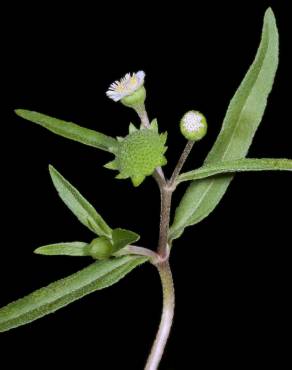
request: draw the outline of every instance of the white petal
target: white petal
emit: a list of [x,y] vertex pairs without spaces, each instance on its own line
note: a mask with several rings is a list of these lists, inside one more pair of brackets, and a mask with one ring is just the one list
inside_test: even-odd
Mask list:
[[138,71],[136,74],[138,80],[141,85],[144,81],[145,77],[145,72],[143,71]]

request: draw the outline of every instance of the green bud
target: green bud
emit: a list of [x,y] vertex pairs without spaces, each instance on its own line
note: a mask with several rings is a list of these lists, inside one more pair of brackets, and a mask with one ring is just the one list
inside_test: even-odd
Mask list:
[[146,90],[144,86],[141,86],[141,87],[130,95],[126,96],[125,97],[121,99],[121,103],[126,106],[128,107],[132,107],[133,108],[141,106],[143,104],[144,104],[146,97]]
[[193,141],[198,141],[202,139],[205,135],[207,131],[207,123],[206,119],[203,114],[198,111],[191,110],[193,111],[188,111],[182,118],[180,122],[180,128],[181,132],[186,139]]
[[88,245],[88,249],[90,256],[91,256],[95,259],[105,259],[110,257],[113,251],[113,246],[109,240],[109,239],[103,236],[102,236],[95,239]]

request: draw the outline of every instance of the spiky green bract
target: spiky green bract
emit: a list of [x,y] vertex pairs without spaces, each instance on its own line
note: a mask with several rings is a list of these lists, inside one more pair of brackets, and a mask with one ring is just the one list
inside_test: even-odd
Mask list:
[[164,146],[167,138],[167,133],[159,134],[156,121],[154,121],[150,129],[137,130],[131,123],[129,133],[123,140],[119,142],[119,148],[115,160],[105,165],[106,168],[119,170],[120,173],[115,177],[121,179],[131,178],[133,185],[138,186],[142,183],[146,176],[151,175],[157,167],[165,165],[167,161],[164,154],[167,149],[168,148]]

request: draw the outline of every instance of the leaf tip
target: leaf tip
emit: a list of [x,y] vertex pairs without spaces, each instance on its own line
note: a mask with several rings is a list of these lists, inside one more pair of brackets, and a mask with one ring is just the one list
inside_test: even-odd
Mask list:
[[274,13],[271,7],[270,7],[265,11],[264,18],[264,23],[266,23],[270,25],[271,26],[276,27],[276,18]]
[[265,12],[265,17],[269,17],[267,16],[272,17],[270,16],[275,17],[274,13],[271,7],[268,7],[266,11]]
[[62,178],[62,177],[58,171],[57,171],[55,167],[50,164],[49,163],[48,169],[49,167],[49,173],[52,181],[55,187],[56,187],[56,182],[58,182],[58,179]]
[[22,117],[23,117],[26,111],[27,110],[21,109],[14,109],[14,113],[19,116]]
[[51,176],[57,173],[57,170],[52,166],[54,165],[49,164],[48,168],[49,170],[49,172]]

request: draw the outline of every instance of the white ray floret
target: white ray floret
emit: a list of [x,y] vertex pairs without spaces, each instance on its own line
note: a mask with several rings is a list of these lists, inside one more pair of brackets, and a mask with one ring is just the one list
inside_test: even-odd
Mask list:
[[107,96],[116,102],[132,94],[136,91],[144,84],[145,72],[143,71],[139,71],[136,73],[127,73],[123,78],[118,81],[113,82],[106,93]]

